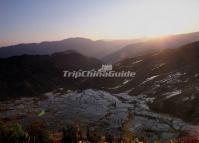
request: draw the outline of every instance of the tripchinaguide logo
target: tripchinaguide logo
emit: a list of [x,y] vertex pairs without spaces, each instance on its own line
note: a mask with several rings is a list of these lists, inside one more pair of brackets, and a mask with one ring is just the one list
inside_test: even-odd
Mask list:
[[113,66],[111,65],[102,65],[102,67],[100,69],[96,70],[94,69],[86,71],[85,70],[81,70],[81,69],[77,71],[70,71],[64,70],[63,73],[64,78],[78,78],[83,77],[87,78],[106,77],[122,77],[126,78],[131,77],[135,77],[136,73],[135,72],[127,71],[115,71],[113,70]]

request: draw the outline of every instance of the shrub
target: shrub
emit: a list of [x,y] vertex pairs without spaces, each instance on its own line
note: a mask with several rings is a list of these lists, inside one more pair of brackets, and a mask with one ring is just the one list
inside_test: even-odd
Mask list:
[[50,143],[51,141],[49,139],[49,133],[46,128],[45,123],[46,122],[40,121],[36,121],[32,122],[30,126],[27,129],[27,131],[29,135],[29,139],[31,143]]
[[6,126],[2,123],[0,123],[0,141],[3,141],[5,143],[19,143],[28,142],[28,134],[22,129],[21,125],[20,125],[17,123],[15,123],[9,126]]

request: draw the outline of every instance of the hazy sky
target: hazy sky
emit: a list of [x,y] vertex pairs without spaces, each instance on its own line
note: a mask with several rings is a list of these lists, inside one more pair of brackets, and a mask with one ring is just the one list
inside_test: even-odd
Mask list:
[[0,0],[0,46],[24,42],[37,42],[47,40],[57,40],[72,37],[85,37],[95,39],[119,39],[132,38],[146,36],[154,36],[167,34],[184,33],[195,31],[199,31],[199,0]]

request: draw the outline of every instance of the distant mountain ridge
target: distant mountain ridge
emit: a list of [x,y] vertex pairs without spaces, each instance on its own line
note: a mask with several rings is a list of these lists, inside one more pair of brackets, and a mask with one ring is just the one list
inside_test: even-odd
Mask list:
[[176,48],[189,43],[194,42],[199,40],[199,32],[192,33],[175,35],[171,35],[158,38],[144,38],[128,40],[99,40],[95,41],[85,38],[79,38],[81,37],[74,38],[70,38],[63,40],[59,41],[43,42],[39,43],[21,44],[4,47],[0,47],[0,58],[3,58],[15,56],[19,56],[24,54],[33,55],[47,55],[68,50],[75,50],[81,54],[86,55],[84,56],[94,57],[99,59],[106,63],[115,63],[129,57],[135,57],[141,55],[157,52],[163,49],[168,48]]
[[17,56],[25,54],[34,55],[45,55],[68,50],[75,50],[80,53],[86,56],[92,57],[101,58],[113,52],[118,50],[123,47],[131,43],[133,43],[137,41],[138,40],[122,40],[106,41],[102,40],[94,41],[89,39],[83,38],[78,38],[70,38],[63,40],[59,41],[45,42],[38,43],[22,44],[14,45],[0,48],[0,58],[4,58],[13,56]]
[[136,57],[141,55],[148,54],[160,51],[160,50],[168,48],[177,48],[183,46],[183,45],[198,41],[199,41],[199,32],[193,32],[195,33],[182,34],[176,35],[172,35],[159,38],[155,38],[149,39],[143,42],[139,42],[134,44],[129,45],[107,56],[106,56],[102,59],[104,62],[111,63],[115,63],[127,58]]

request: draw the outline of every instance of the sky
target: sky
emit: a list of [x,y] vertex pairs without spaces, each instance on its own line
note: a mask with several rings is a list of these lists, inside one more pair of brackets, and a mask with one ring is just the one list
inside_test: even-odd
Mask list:
[[132,39],[134,38],[155,36],[184,33],[199,31],[199,0],[0,0],[0,46],[10,45],[20,43],[24,43],[59,40],[71,37],[81,37],[90,38],[94,40],[101,39]]

